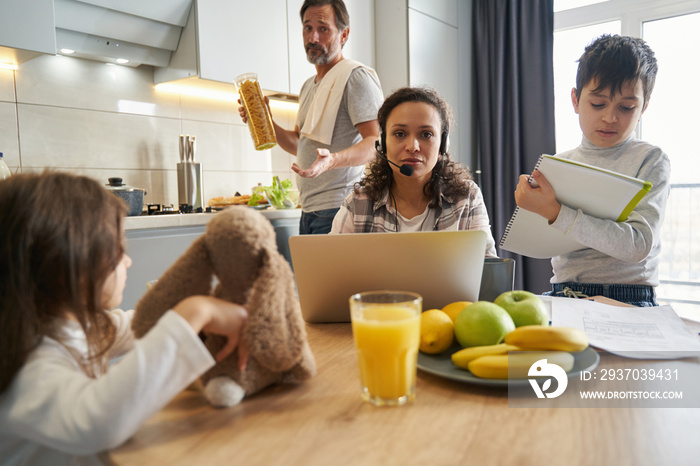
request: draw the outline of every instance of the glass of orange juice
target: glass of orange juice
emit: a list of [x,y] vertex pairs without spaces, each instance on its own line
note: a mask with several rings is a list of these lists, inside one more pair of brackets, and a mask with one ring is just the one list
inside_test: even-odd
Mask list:
[[362,398],[378,406],[387,405],[402,405],[415,399],[416,367],[420,336],[420,316],[422,308],[422,297],[415,293],[399,291],[374,291],[355,294],[350,299],[351,321],[354,341],[358,357]]

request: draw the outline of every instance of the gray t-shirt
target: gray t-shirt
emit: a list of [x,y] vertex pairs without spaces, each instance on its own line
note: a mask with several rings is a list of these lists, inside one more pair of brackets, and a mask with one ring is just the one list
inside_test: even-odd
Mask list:
[[642,179],[652,183],[652,189],[640,202],[625,222],[599,219],[564,205],[552,226],[585,246],[581,249],[552,258],[553,276],[551,283],[573,282],[601,284],[634,284],[655,286],[659,284],[658,271],[660,259],[661,241],[660,232],[664,217],[670,186],[670,162],[668,157],[661,149],[650,144],[633,138],[611,148],[599,148],[584,138],[581,147],[558,155],[563,158],[592,165]]
[[[384,100],[380,84],[364,67],[358,67],[353,70],[348,78],[338,113],[330,146],[323,144],[300,135],[297,151],[297,164],[304,169],[310,167],[317,158],[317,148],[327,148],[332,152],[337,152],[347,148],[361,141],[362,137],[355,126],[360,123],[377,119],[378,110]],[[311,212],[339,207],[347,195],[352,191],[354,183],[358,181],[364,172],[364,166],[357,166],[329,170],[314,178],[304,178],[297,175],[296,179],[300,194],[300,202],[304,212]],[[319,83],[314,83],[315,75],[305,82],[300,92],[300,105],[296,121],[297,127],[302,128]]]

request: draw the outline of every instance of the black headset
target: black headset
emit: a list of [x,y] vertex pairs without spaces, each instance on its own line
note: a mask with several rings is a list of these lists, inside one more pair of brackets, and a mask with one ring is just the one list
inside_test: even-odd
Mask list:
[[[447,131],[443,131],[441,135],[441,140],[439,150],[439,155],[446,155],[449,148],[449,139]],[[376,148],[378,152],[382,155],[386,155],[386,136],[384,132],[380,132],[380,141]]]

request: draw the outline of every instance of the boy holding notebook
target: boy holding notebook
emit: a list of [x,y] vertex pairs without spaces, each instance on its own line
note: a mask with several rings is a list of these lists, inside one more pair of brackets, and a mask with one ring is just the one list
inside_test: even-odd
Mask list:
[[557,155],[562,158],[585,163],[648,181],[653,186],[624,223],[597,218],[557,202],[553,188],[537,169],[531,174],[539,187],[530,186],[529,175],[521,175],[515,194],[515,200],[519,207],[536,213],[546,218],[550,225],[582,244],[583,248],[552,258],[553,275],[553,290],[549,294],[571,296],[600,295],[637,306],[655,306],[655,288],[658,284],[658,269],[660,258],[660,232],[669,192],[670,164],[668,157],[661,149],[634,138],[634,128],[646,109],[654,86],[657,69],[655,55],[644,40],[625,36],[602,35],[587,46],[579,61],[575,87],[570,94],[583,134],[582,144],[573,150]]

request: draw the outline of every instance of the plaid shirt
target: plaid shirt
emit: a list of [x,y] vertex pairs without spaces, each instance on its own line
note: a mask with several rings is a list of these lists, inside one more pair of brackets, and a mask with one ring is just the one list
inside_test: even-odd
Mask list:
[[[494,240],[491,232],[488,214],[484,203],[482,194],[477,184],[470,180],[470,189],[468,195],[454,201],[441,194],[435,210],[434,221],[432,225],[426,224],[422,230],[444,231],[449,230],[481,230],[487,233],[486,257],[497,257]],[[375,203],[362,193],[358,194],[351,193],[344,201],[334,220],[331,234],[344,233],[385,232],[395,232],[399,223],[396,211],[389,201],[389,193],[388,188],[383,194],[381,199]]]

